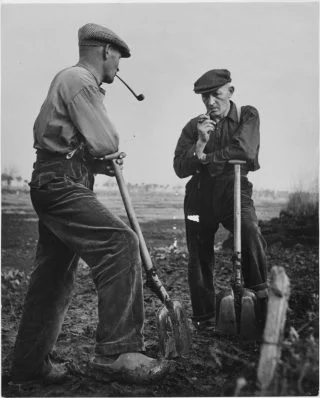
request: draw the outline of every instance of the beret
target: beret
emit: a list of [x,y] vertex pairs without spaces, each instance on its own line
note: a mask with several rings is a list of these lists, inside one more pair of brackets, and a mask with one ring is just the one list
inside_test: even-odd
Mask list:
[[122,57],[126,58],[130,57],[130,50],[128,46],[119,36],[109,29],[103,26],[92,23],[88,23],[81,27],[78,32],[78,40],[79,46],[102,46],[107,44],[111,44],[117,48],[121,52]]
[[221,87],[227,83],[231,81],[231,75],[229,71],[225,69],[214,69],[207,72],[200,77],[194,84],[194,91],[196,94],[200,94],[212,91]]

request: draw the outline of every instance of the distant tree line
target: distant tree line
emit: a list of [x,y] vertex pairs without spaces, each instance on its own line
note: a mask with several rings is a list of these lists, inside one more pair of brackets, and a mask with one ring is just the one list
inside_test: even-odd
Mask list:
[[[2,173],[1,176],[1,182],[6,184],[8,186],[6,187],[10,187],[12,183],[12,181],[16,180],[20,186],[23,179],[21,176],[12,177],[14,176],[11,175],[6,173]],[[27,184],[28,182],[28,180],[24,180],[23,182]]]
[[[17,175],[17,173],[15,169],[13,168],[9,169],[5,169],[1,174],[1,185],[7,188],[9,188],[13,185],[23,186],[23,183],[26,184],[28,183],[28,180],[24,180],[20,175]],[[16,182],[16,184],[13,183]]]
[[[128,189],[132,192],[141,192],[145,193],[152,192],[169,192],[176,191],[174,192],[184,193],[185,188],[184,184],[179,184],[173,185],[167,184],[145,183],[133,183],[127,182]],[[28,180],[24,180],[16,171],[13,167],[9,169],[5,169],[1,174],[1,178],[2,188],[11,189],[17,189],[21,188],[24,189],[28,188]],[[260,190],[254,190],[253,195],[255,199],[265,200],[288,199],[290,194],[288,191],[282,190],[258,189]],[[116,179],[108,179],[108,181],[96,188],[103,189],[114,191],[119,189],[115,180]],[[316,180],[313,184],[310,190],[312,192],[318,192],[318,181]]]
[[[142,190],[146,192],[152,191],[165,190],[172,189],[172,187],[170,184],[166,184],[146,183],[133,183],[127,182],[127,186],[129,190],[134,191],[140,191]],[[107,188],[116,187],[118,187],[117,186],[116,182],[112,181],[111,183],[109,182],[104,183],[103,186]]]
[[9,188],[11,185],[11,183],[14,178],[12,175],[6,173],[2,173],[1,176],[1,181],[6,183]]
[[280,190],[260,189],[258,190],[254,190],[254,192],[253,194],[256,199],[271,199],[275,200],[281,198],[288,198],[289,194],[288,191]]
[[[183,193],[185,189],[184,185],[179,184],[179,185],[162,184],[150,183],[133,183],[127,182],[127,186],[129,191],[134,192],[141,192],[146,193],[151,192],[165,192],[174,191]],[[25,180],[20,176],[15,176],[11,173],[6,171],[1,174],[1,180],[3,188],[12,189],[22,188],[26,188],[29,180]],[[273,200],[281,198],[288,198],[289,194],[287,191],[277,191],[266,189],[254,190],[254,197],[257,199],[271,199]],[[119,189],[115,180],[111,180],[106,182],[101,186],[96,187],[108,190],[114,191]]]

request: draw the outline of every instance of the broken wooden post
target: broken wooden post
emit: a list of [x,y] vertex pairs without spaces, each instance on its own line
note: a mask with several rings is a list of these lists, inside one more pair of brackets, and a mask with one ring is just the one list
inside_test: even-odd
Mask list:
[[263,336],[263,344],[261,350],[257,376],[259,385],[260,385],[261,395],[265,395],[273,380],[276,368],[281,355],[281,345],[283,337],[283,333],[288,305],[288,301],[290,292],[290,282],[283,267],[275,266],[271,270],[271,275],[266,323]]

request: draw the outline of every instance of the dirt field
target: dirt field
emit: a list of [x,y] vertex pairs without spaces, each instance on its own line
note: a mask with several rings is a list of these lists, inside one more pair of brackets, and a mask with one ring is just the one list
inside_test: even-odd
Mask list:
[[[27,194],[2,195],[2,396],[62,396],[66,397],[121,396],[231,396],[237,394],[243,396],[260,395],[256,380],[256,375],[260,352],[260,344],[241,341],[237,338],[218,337],[213,330],[193,331],[191,352],[189,358],[177,360],[175,371],[168,375],[163,382],[150,386],[138,386],[104,382],[87,374],[87,362],[93,352],[94,336],[97,320],[97,296],[86,264],[80,264],[74,297],[52,356],[57,362],[66,363],[72,376],[71,381],[59,386],[46,386],[36,385],[17,392],[9,389],[11,355],[29,274],[33,266],[33,260],[37,238],[37,220]],[[276,380],[269,394],[278,395],[318,395],[318,249],[317,238],[306,240],[304,234],[298,234],[270,219],[279,215],[281,204],[256,205],[259,218],[265,220],[261,226],[269,243],[268,256],[269,270],[273,265],[283,266],[291,281],[290,305],[282,350],[282,360],[278,368]],[[132,198],[141,226],[159,275],[171,296],[183,304],[187,315],[191,317],[191,311],[187,281],[187,254],[185,242],[181,194],[133,195]],[[147,354],[158,356],[158,343],[155,314],[161,303],[146,287],[145,292],[146,324],[145,331]],[[220,228],[215,244],[217,251],[217,262],[216,279],[219,286],[223,285],[230,274],[230,251],[222,248],[222,243],[227,237],[227,232]],[[125,213],[118,195],[100,194],[101,200],[126,220]],[[241,391],[237,392],[237,383],[245,378],[245,384]]]

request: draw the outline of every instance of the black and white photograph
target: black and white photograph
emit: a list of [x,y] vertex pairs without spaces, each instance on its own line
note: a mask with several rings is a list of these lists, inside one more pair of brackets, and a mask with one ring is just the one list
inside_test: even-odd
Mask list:
[[150,397],[319,396],[319,1],[145,1],[29,1],[1,0],[1,397]]

